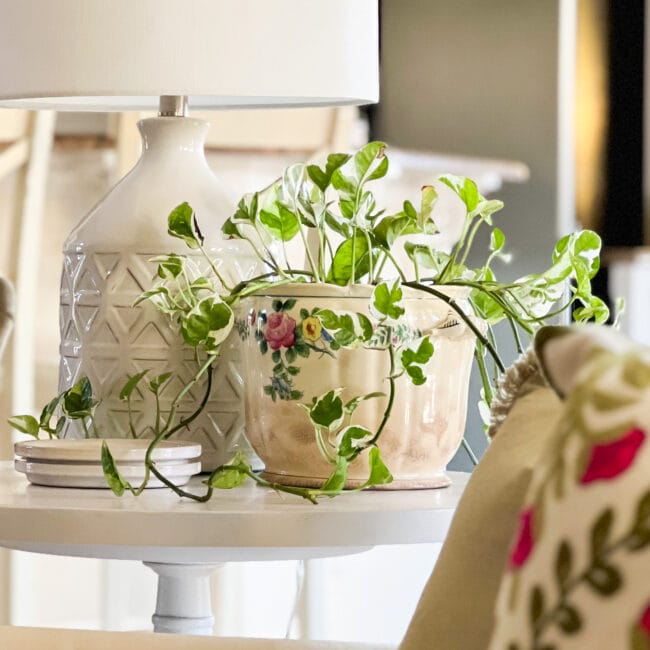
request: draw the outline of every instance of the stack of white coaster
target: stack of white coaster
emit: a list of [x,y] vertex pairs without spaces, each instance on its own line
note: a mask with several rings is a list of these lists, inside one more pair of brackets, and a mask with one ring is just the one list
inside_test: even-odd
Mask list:
[[[25,474],[31,483],[44,486],[86,488],[108,488],[102,467],[101,455],[102,443],[106,442],[121,476],[137,488],[145,475],[144,459],[146,451],[151,441],[143,439],[53,439],[49,440],[31,440],[15,443],[15,470]],[[201,444],[184,441],[164,441],[157,446],[152,455],[156,468],[167,478],[179,486],[187,483],[191,477],[201,472]],[[148,484],[148,488],[165,487],[152,473]]]

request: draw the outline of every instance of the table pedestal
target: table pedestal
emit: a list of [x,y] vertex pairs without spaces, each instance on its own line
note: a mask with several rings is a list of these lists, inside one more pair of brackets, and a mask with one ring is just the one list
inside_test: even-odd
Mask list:
[[158,575],[156,611],[152,617],[154,632],[196,635],[212,635],[214,623],[211,602],[210,575],[223,564],[170,564],[154,562],[143,562]]

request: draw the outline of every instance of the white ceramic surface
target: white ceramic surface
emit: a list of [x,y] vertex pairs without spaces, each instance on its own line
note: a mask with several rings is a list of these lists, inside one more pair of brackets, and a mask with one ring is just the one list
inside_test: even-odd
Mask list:
[[[297,284],[283,286],[245,299],[238,317],[245,329],[244,354],[247,436],[265,466],[264,476],[271,480],[296,485],[315,487],[322,485],[332,471],[332,465],[324,460],[315,441],[314,429],[301,405],[331,390],[342,388],[344,400],[376,392],[383,393],[384,397],[363,401],[354,413],[351,424],[362,424],[374,432],[383,420],[389,390],[390,354],[378,338],[374,348],[339,349],[332,351],[327,341],[333,336],[324,328],[312,333],[305,330],[306,314],[317,308],[368,315],[371,288],[366,286],[337,287],[313,284]],[[461,443],[466,420],[469,378],[475,344],[475,335],[446,302],[410,288],[404,291],[403,305],[406,311],[391,334],[396,343],[415,341],[426,334],[436,350],[423,369],[425,384],[414,386],[405,375],[395,381],[395,400],[378,445],[394,480],[380,489],[420,489],[446,486],[450,481],[443,470]],[[349,466],[347,486],[356,488],[366,482],[368,475],[367,451]],[[443,287],[443,291],[467,312],[470,308],[465,287]],[[291,307],[278,313],[276,305],[287,299],[294,299]],[[293,366],[291,375],[284,369],[276,373],[276,367]],[[282,341],[276,338],[280,331],[286,332]],[[308,341],[311,348],[304,350],[304,341]],[[294,359],[287,356],[293,346]],[[303,349],[298,348],[302,337]]]
[[[193,208],[206,238],[204,245],[223,275],[233,284],[255,273],[258,264],[246,242],[226,241],[221,235],[221,225],[232,213],[235,203],[206,164],[203,146],[209,123],[191,118],[162,117],[140,121],[144,153],[134,168],[75,228],[65,242],[60,304],[61,342],[60,391],[70,388],[83,374],[89,378],[96,397],[101,400],[94,417],[103,437],[130,437],[129,412],[119,393],[128,377],[148,369],[150,377],[169,371],[174,374],[160,391],[161,409],[166,416],[180,390],[190,382],[198,370],[192,350],[184,343],[168,317],[146,302],[133,306],[138,297],[157,282],[157,264],[149,261],[152,257],[173,252],[190,256],[199,274],[205,271],[206,261],[188,249],[182,240],[172,238],[167,232],[167,216],[173,208],[186,200]],[[176,436],[203,443],[202,465],[210,470],[226,461],[244,426],[237,346],[226,345],[214,370],[211,396],[202,414]],[[138,436],[150,432],[155,411],[155,398],[147,389],[135,389],[130,406]],[[206,377],[178,402],[175,413],[179,419],[192,416],[205,391]],[[62,437],[84,437],[80,426],[74,421],[65,425]]]
[[[14,463],[16,471],[25,474],[30,483],[43,486],[77,488],[100,488],[109,489],[100,464],[63,464],[50,462],[44,463],[31,461],[27,459],[17,458]],[[169,464],[157,463],[157,468],[177,485],[185,485],[193,475],[200,473],[202,464],[198,461],[193,462],[175,463]],[[137,486],[144,477],[145,469],[143,464],[118,464],[118,468],[124,479]],[[161,488],[165,486],[155,476],[151,476],[146,488]]]
[[[16,456],[32,460],[49,461],[60,461],[94,463],[101,463],[101,450],[103,441],[107,443],[115,462],[144,462],[145,453],[151,441],[144,439],[54,439],[52,440],[29,440],[16,443],[14,447]],[[175,460],[198,459],[201,454],[201,444],[184,441],[165,441],[160,443],[152,455],[153,461],[166,461]]]

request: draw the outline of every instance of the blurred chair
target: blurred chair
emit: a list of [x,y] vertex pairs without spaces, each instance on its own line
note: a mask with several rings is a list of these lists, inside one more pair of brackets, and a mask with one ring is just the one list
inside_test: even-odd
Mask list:
[[[1,268],[16,289],[15,318],[20,325],[16,330],[4,365],[7,378],[2,395],[2,407],[0,417],[3,421],[13,412],[28,412],[34,408],[35,363],[34,342],[38,300],[37,283],[38,262],[40,255],[42,217],[49,161],[51,151],[56,113],[50,111],[32,112],[8,110],[1,110],[0,115],[0,179],[12,174],[16,175],[14,199],[10,218],[5,220],[5,226],[9,231],[5,236],[6,247]],[[11,457],[8,436],[1,436],[0,441],[0,457]]]

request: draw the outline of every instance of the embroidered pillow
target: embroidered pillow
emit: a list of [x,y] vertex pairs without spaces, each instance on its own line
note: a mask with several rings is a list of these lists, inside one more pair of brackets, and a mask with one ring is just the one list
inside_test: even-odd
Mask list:
[[495,629],[489,648],[495,650],[650,650],[650,350],[632,346],[627,340],[607,328],[588,328],[541,334],[539,354],[551,382],[566,395],[556,439],[557,444],[535,469],[520,516],[497,601]]

